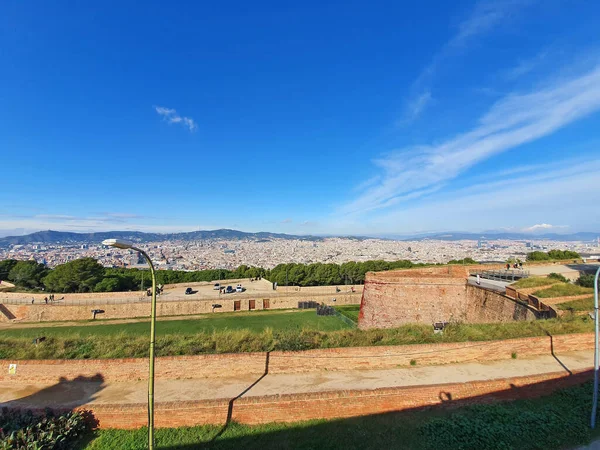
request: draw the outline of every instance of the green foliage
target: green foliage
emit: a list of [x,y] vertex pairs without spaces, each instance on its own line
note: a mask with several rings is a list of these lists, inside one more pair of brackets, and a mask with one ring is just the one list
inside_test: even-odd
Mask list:
[[8,274],[7,279],[20,287],[31,288],[36,288],[41,286],[41,281],[48,271],[45,265],[39,264],[35,261],[30,260],[28,261],[19,261],[15,264],[13,266]]
[[547,277],[550,279],[556,280],[564,283],[568,283],[569,281],[569,279],[568,279],[561,274],[552,272],[554,273],[550,273]]
[[92,292],[97,284],[101,281],[104,275],[104,268],[95,259],[87,257],[75,260],[58,266],[47,275],[43,280],[47,289],[53,292]]
[[9,280],[8,276],[13,267],[17,264],[18,261],[13,259],[10,259],[6,260],[0,261],[0,280]]
[[416,366],[417,362],[417,361],[413,359],[411,360],[410,361],[410,365],[412,366]]
[[512,352],[511,354],[511,358],[513,359],[517,359],[517,354],[516,352]]
[[592,288],[594,287],[594,283],[595,275],[593,274],[586,274],[582,275],[577,279],[576,284],[583,287]]
[[79,441],[93,429],[95,425],[93,417],[90,412],[68,412],[56,417],[49,409],[43,416],[37,416],[28,411],[24,412],[11,410],[3,408],[0,418],[0,450],[16,449],[41,450],[45,449],[62,450],[72,449]]
[[477,261],[476,261],[471,258],[462,258],[464,259],[456,260],[452,260],[448,261],[448,264],[460,264],[469,265],[478,264]]
[[556,260],[579,259],[580,255],[576,252],[571,251],[567,250],[550,250],[549,252],[535,251],[527,254],[527,261],[539,261]]

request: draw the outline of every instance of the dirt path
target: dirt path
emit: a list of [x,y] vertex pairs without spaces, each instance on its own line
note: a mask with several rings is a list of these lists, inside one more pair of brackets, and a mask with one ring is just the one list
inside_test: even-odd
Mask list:
[[[190,380],[156,380],[156,402],[173,402],[191,400],[233,398],[243,393],[244,397],[329,391],[371,389],[393,387],[457,383],[567,371],[586,369],[593,366],[593,351],[557,355],[558,360],[551,355],[521,359],[448,365],[377,370],[362,370],[292,374],[269,374],[259,377],[255,375],[231,378],[217,378]],[[58,406],[71,407],[89,404],[119,404],[142,403],[147,401],[147,380],[128,382],[65,382],[52,386],[22,383],[15,381],[0,383],[0,408],[5,401],[18,406],[35,407]]]

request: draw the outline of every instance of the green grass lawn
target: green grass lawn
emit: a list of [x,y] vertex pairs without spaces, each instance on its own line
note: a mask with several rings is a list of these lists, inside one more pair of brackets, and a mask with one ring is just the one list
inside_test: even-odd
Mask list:
[[573,296],[587,294],[593,294],[593,288],[587,288],[572,284],[566,283],[558,283],[548,288],[534,292],[533,295],[539,298],[549,298],[560,297]]
[[[460,407],[455,409],[437,409],[433,407],[427,410],[383,414],[328,421],[323,420],[284,424],[278,423],[250,426],[231,423],[220,436],[221,426],[202,426],[171,429],[157,429],[156,434],[156,448],[163,450],[188,450],[204,448],[219,450],[255,449],[259,450],[300,449],[330,450],[365,449],[411,449],[418,450],[441,449],[482,450],[515,449],[527,450],[542,449],[564,449],[587,443],[599,433],[599,427],[593,433],[588,424],[592,401],[592,382],[557,391],[542,398],[497,404]],[[83,450],[141,450],[147,447],[147,429],[135,430],[100,430],[91,441],[84,445]]]
[[594,298],[595,297],[591,296],[586,298],[575,300],[563,303],[557,304],[556,307],[561,310],[586,311],[592,311],[594,308]]
[[523,278],[516,282],[511,284],[512,287],[524,289],[527,288],[537,287],[549,285],[553,283],[557,283],[557,280],[550,279],[546,277],[531,277],[527,278]]
[[358,322],[358,317],[360,310],[360,305],[345,305],[343,306],[336,306],[336,310],[340,312],[340,314],[341,314],[353,321],[353,322],[357,324]]
[[[218,313],[197,319],[167,320],[158,321],[156,327],[156,335],[167,335],[171,334],[188,335],[226,330],[248,330],[252,332],[259,333],[268,328],[275,330],[304,329],[323,331],[330,331],[348,328],[346,324],[335,316],[317,316],[315,310],[307,310],[303,311],[257,311],[250,313]],[[97,336],[104,336],[122,334],[134,336],[147,335],[149,331],[149,321],[133,323],[111,324],[110,322],[83,326],[70,326],[9,329],[2,331],[2,337],[15,337],[34,338],[40,336],[66,337],[75,335],[82,336],[92,335]]]

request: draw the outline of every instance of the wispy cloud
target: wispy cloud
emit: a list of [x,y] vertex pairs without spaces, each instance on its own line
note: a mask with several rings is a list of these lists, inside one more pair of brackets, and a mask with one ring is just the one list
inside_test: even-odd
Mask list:
[[539,224],[536,224],[532,226],[524,228],[523,231],[529,232],[542,231],[554,229],[561,229],[568,228],[568,226],[564,225],[554,225],[543,223]]
[[155,110],[163,119],[169,123],[179,123],[187,128],[192,132],[197,129],[197,125],[192,118],[180,116],[175,109],[168,108],[159,106],[154,106]]
[[432,100],[431,91],[427,89],[411,100],[411,102],[407,106],[404,117],[403,122],[411,122],[420,116],[423,110],[429,105]]
[[529,59],[523,59],[519,61],[517,65],[506,71],[504,75],[504,78],[510,81],[518,78],[534,70],[545,60],[549,53],[549,50],[544,50],[539,53],[533,57]]
[[418,118],[430,103],[432,97],[430,84],[435,74],[444,61],[454,54],[466,51],[471,41],[484,34],[489,32],[509,20],[518,11],[534,1],[524,0],[482,0],[476,4],[466,19],[459,24],[456,32],[441,48],[432,58],[429,64],[422,70],[412,86],[410,95],[402,122],[407,123]]
[[283,224],[288,224],[293,222],[294,221],[290,218],[287,218],[283,220],[280,222]]
[[557,130],[600,109],[600,66],[572,78],[558,81],[528,93],[508,95],[493,105],[487,113],[480,118],[478,127],[438,144],[409,148],[387,154],[373,162],[382,173],[380,180],[363,191],[359,197],[342,208],[343,213],[360,213],[389,206],[403,200],[403,196],[410,195],[414,198],[457,176],[474,165],[492,156],[553,133]]

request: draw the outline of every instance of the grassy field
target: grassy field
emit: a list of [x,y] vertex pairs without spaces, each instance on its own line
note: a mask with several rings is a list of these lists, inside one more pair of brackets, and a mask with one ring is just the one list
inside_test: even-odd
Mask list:
[[[315,310],[304,311],[257,311],[249,313],[219,313],[196,319],[166,320],[158,321],[156,328],[157,336],[170,334],[189,335],[227,330],[248,330],[252,332],[259,333],[267,329],[275,330],[304,329],[326,331],[340,330],[349,327],[335,316],[317,316]],[[27,328],[10,329],[2,331],[2,337],[13,337],[34,338],[40,336],[52,337],[71,336],[75,335],[80,336],[106,336],[120,334],[134,336],[147,335],[149,331],[149,321],[119,324],[101,323],[92,325]]]
[[[179,329],[171,334],[158,333],[156,344],[156,356],[189,355],[216,353],[260,352],[277,350],[292,351],[325,348],[350,347],[497,340],[526,337],[588,332],[593,331],[593,322],[587,316],[539,321],[486,324],[452,324],[445,329],[443,334],[434,334],[431,326],[417,324],[407,325],[393,329],[362,330],[351,328],[335,316],[319,317],[341,322],[340,327],[349,327],[335,331],[322,331],[299,326],[277,329],[267,328],[262,331],[253,331],[249,329],[212,329],[204,331],[181,333]],[[73,359],[146,357],[148,351],[147,332],[141,335],[117,331],[125,325],[110,325],[115,334],[90,334],[89,327],[75,327],[83,330],[66,332],[69,327],[58,327],[47,330],[57,334],[49,334],[45,341],[36,346],[32,342],[32,336],[43,336],[39,329],[17,329],[0,333],[0,359]]]
[[594,308],[594,298],[595,297],[591,296],[586,298],[575,300],[563,303],[557,304],[556,307],[561,310],[586,311],[592,311]]
[[539,298],[551,298],[558,297],[573,296],[587,294],[593,294],[593,288],[587,288],[572,284],[564,283],[558,283],[548,288],[534,292],[533,295]]
[[358,323],[358,317],[360,309],[360,305],[347,305],[343,306],[336,306],[336,310],[340,312],[340,314],[341,314],[353,321],[354,323]]
[[559,282],[556,280],[550,279],[546,277],[532,277],[528,278],[524,278],[510,285],[513,287],[522,289],[536,287],[545,286]]
[[[269,450],[290,449],[322,449],[326,450],[367,449],[404,449],[427,450],[432,449],[490,450],[518,448],[522,450],[545,449],[564,449],[587,443],[599,433],[599,427],[593,433],[588,423],[592,400],[592,382],[555,392],[547,396],[531,400],[519,400],[509,403],[471,406],[448,410],[432,409],[418,411],[382,414],[341,420],[248,426],[232,423],[219,436],[222,426],[204,426],[156,430],[157,449],[166,450],[187,450],[206,448],[218,450],[249,449]],[[146,448],[147,430],[143,428],[138,430],[101,430],[82,450],[141,450]]]

